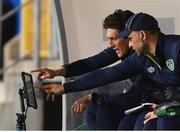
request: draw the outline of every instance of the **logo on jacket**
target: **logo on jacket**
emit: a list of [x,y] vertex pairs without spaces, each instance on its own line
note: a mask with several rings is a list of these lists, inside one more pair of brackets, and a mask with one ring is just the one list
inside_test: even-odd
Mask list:
[[151,66],[147,68],[148,72],[151,73],[155,72],[155,68]]
[[166,64],[169,70],[174,71],[174,63],[173,59],[168,59],[166,62]]

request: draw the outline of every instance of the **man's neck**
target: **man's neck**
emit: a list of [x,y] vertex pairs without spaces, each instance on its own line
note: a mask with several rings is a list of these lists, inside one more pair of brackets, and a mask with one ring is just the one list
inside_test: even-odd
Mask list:
[[157,43],[158,41],[158,36],[160,35],[150,35],[148,41],[148,49],[147,53],[151,55],[156,56],[156,52],[155,54],[156,50]]

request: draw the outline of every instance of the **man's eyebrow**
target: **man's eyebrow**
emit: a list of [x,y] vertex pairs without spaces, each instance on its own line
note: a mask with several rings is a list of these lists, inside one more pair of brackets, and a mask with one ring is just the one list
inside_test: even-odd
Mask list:
[[118,37],[109,37],[109,39],[116,39]]

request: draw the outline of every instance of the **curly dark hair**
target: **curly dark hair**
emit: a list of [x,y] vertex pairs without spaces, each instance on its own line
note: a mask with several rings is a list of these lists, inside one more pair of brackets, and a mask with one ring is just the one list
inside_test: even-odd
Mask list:
[[118,9],[113,13],[111,14],[106,17],[103,23],[103,28],[108,29],[106,28],[110,28],[117,29],[119,31],[123,30],[125,27],[126,21],[133,15],[135,14],[129,10],[126,10],[124,11],[120,9]]

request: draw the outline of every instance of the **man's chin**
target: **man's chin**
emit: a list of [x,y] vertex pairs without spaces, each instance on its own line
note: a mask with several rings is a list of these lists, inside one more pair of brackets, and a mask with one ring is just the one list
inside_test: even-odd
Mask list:
[[143,54],[142,51],[139,51],[135,50],[135,52],[138,56]]
[[143,53],[137,52],[135,53],[139,56],[144,54]]

